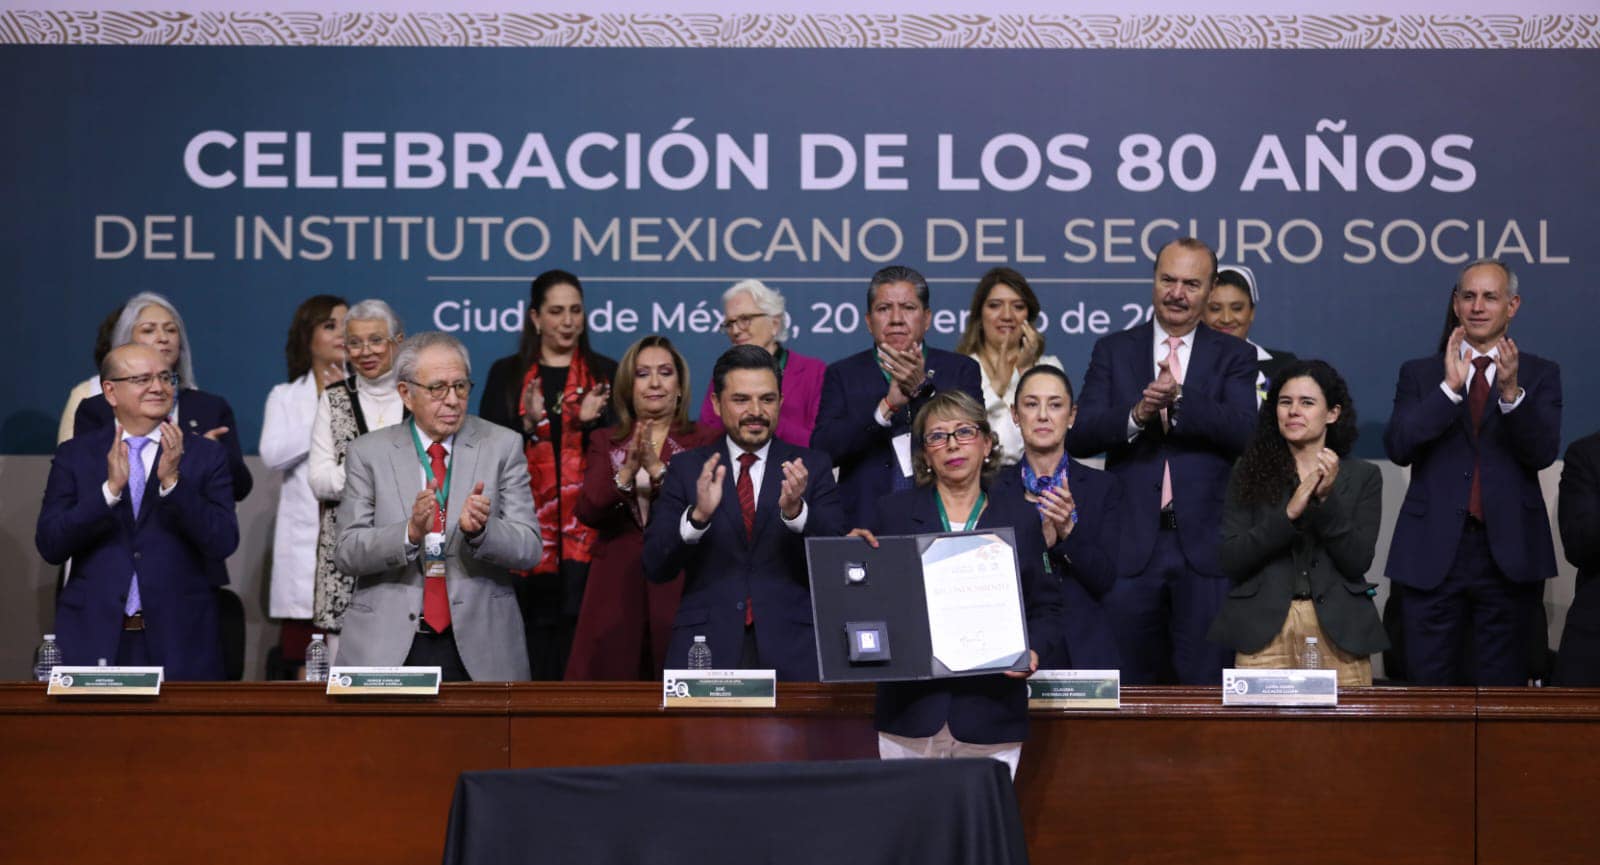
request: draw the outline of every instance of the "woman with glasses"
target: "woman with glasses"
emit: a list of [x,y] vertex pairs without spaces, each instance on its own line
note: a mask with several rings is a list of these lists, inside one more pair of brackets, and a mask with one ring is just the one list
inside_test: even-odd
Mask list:
[[[763,348],[773,355],[777,363],[783,400],[775,436],[789,443],[807,448],[819,409],[826,364],[821,360],[793,352],[783,345],[786,335],[785,301],[782,294],[751,278],[737,283],[723,293],[724,321],[721,328],[733,345],[752,344]],[[713,409],[712,389],[710,382],[699,412],[700,422],[718,434],[724,426]]]
[[609,399],[617,363],[594,352],[589,345],[582,286],[577,276],[561,270],[549,270],[532,280],[528,315],[517,354],[498,359],[490,369],[480,403],[479,416],[522,434],[543,546],[541,561],[517,588],[524,620],[532,679],[557,680],[564,676],[586,581],[596,532],[578,519],[577,507],[592,431],[610,422]]
[[598,533],[566,676],[567,680],[658,680],[662,671],[683,584],[681,577],[660,585],[644,580],[641,563],[643,534],[669,462],[678,454],[716,440],[717,434],[689,420],[686,394],[690,386],[687,362],[667,338],[654,335],[641,339],[628,349],[619,365],[612,401],[616,424],[591,436],[587,468],[578,503],[578,517]]
[[1061,368],[1059,359],[1044,354],[1044,340],[1034,326],[1041,308],[1035,293],[1022,274],[1008,267],[996,267],[984,274],[974,290],[966,326],[955,351],[978,360],[987,416],[991,427],[997,435],[1001,464],[1015,465],[1023,456],[1023,437],[1010,411],[1021,373],[1041,363]]
[[1349,456],[1357,434],[1356,414],[1348,387],[1337,371],[1323,361],[1300,361],[1286,368],[1261,407],[1255,436],[1233,470],[1222,515],[1221,567],[1233,584],[1207,638],[1235,649],[1237,667],[1294,668],[1306,662],[1301,653],[1309,637],[1318,640],[1317,667],[1336,669],[1340,687],[1372,684],[1371,654],[1389,646],[1365,575],[1374,557],[1382,509],[1382,478],[1376,465]]
[[1020,495],[1035,504],[1054,573],[1061,579],[1063,654],[1041,660],[1046,668],[1119,669],[1121,662],[1114,635],[1099,602],[1117,578],[1122,490],[1120,481],[1114,476],[1081,463],[1065,454],[1065,439],[1076,416],[1073,390],[1067,375],[1058,367],[1040,364],[1020,375],[1011,417],[1022,435],[1025,450],[1018,465],[1002,467],[993,485],[996,495]]
[[[1039,658],[1058,654],[1061,597],[1058,579],[1046,570],[1049,560],[1036,508],[1018,492],[993,488],[988,482],[999,468],[998,449],[983,406],[965,392],[943,391],[934,396],[913,418],[912,437],[922,446],[912,451],[917,488],[882,497],[871,525],[850,532],[876,547],[876,535],[913,535],[1010,527],[1014,532],[1030,649],[1028,670],[926,681],[879,684],[875,717],[880,754],[884,759],[912,757],[991,757],[1008,764],[1014,777],[1028,723],[1026,677],[1038,668]],[[920,582],[906,582],[903,592],[923,592]]]
[[[253,488],[253,479],[244,461],[231,406],[223,397],[198,389],[189,342],[181,316],[169,300],[154,292],[142,292],[131,298],[124,306],[112,331],[110,346],[114,348],[131,343],[146,345],[155,349],[178,379],[178,388],[171,419],[185,432],[204,436],[223,445],[227,453],[235,501],[243,500]],[[113,412],[102,394],[84,399],[78,406],[74,418],[74,435],[113,426]],[[216,562],[212,573],[225,577],[226,571],[222,562]]]
[[266,402],[259,449],[263,464],[280,475],[280,489],[273,543],[268,616],[281,620],[279,676],[298,678],[294,669],[303,664],[305,646],[310,642],[319,519],[317,500],[310,487],[308,459],[313,425],[321,392],[345,378],[345,319],[349,303],[341,297],[323,294],[306,299],[294,312],[286,344],[287,381],[272,388]]
[[401,422],[407,415],[397,388],[394,358],[404,334],[400,319],[385,301],[367,298],[350,308],[344,319],[344,347],[353,375],[322,390],[312,423],[308,459],[308,484],[320,503],[313,580],[312,627],[326,634],[331,657],[336,657],[338,636],[355,587],[355,577],[341,573],[334,565],[334,548],[338,537],[337,510],[345,488],[344,458],[349,443],[362,434]]

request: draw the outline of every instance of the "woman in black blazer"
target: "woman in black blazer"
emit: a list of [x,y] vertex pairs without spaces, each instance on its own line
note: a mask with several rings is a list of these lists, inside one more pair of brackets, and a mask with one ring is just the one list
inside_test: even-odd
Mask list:
[[1023,440],[1023,456],[1018,465],[1002,467],[991,486],[991,495],[1021,496],[1036,504],[1053,571],[1059,579],[1062,596],[1062,650],[1057,656],[1040,659],[1045,668],[1119,669],[1121,664],[1114,633],[1099,601],[1117,579],[1122,484],[1118,478],[1068,457],[1064,441],[1076,414],[1072,386],[1064,371],[1054,366],[1042,364],[1027,370],[1019,379],[1011,412]]
[[869,525],[850,532],[876,546],[876,534],[905,535],[1011,527],[1015,535],[1031,657],[1029,671],[914,682],[880,683],[874,723],[880,734],[880,755],[885,758],[989,756],[1007,763],[1014,776],[1028,722],[1026,677],[1037,669],[1040,657],[1054,657],[1059,650],[1060,589],[1058,580],[1045,569],[1048,561],[1038,514],[1015,487],[1010,493],[985,488],[1001,457],[983,405],[963,391],[943,391],[931,399],[914,417],[911,436],[922,445],[913,452],[917,488],[882,497]]
[[1256,434],[1232,473],[1223,515],[1220,563],[1234,585],[1208,635],[1211,640],[1235,648],[1237,667],[1296,668],[1309,638],[1318,640],[1319,667],[1337,669],[1340,686],[1372,684],[1370,655],[1389,646],[1371,595],[1375,587],[1364,579],[1373,559],[1381,514],[1382,481],[1377,466],[1348,457],[1357,433],[1355,411],[1346,383],[1331,366],[1321,361],[1302,361],[1288,367],[1273,385],[1261,409]]

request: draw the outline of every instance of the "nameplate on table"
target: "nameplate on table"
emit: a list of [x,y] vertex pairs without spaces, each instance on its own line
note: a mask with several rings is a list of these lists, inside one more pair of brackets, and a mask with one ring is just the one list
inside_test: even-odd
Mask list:
[[1120,709],[1120,670],[1037,670],[1027,681],[1030,709]]
[[347,666],[332,668],[329,673],[326,691],[327,695],[380,697],[391,696],[434,696],[438,695],[441,678],[441,668],[437,666],[397,667],[367,667]]
[[1337,670],[1328,669],[1230,669],[1223,670],[1222,688],[1224,706],[1338,706]]
[[776,704],[776,670],[737,669],[733,670],[669,670],[664,671],[662,708],[773,708]]
[[164,675],[162,666],[135,667],[103,666],[54,666],[51,672],[47,690],[48,695],[92,697],[158,696]]

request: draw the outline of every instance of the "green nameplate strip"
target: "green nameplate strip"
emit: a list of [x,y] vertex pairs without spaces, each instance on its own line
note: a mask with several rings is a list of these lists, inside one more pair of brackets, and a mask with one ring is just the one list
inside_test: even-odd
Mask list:
[[329,673],[326,691],[327,695],[350,696],[433,696],[438,695],[441,678],[441,668],[436,666],[428,667],[347,667],[333,667]]
[[1027,680],[1030,709],[1120,709],[1120,670],[1038,670]]
[[772,708],[776,706],[776,683],[775,670],[665,670],[663,685],[663,708],[709,707]]
[[1222,688],[1224,706],[1338,706],[1337,671],[1330,669],[1230,669],[1223,670]]
[[47,690],[48,695],[109,697],[122,696],[158,696],[164,676],[163,667],[64,666],[52,667]]

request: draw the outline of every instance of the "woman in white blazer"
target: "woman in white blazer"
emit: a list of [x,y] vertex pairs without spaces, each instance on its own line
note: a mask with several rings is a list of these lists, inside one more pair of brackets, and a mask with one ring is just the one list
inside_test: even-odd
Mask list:
[[280,646],[287,673],[303,664],[305,647],[310,640],[315,564],[319,519],[318,504],[309,482],[309,454],[313,421],[322,389],[345,377],[344,334],[348,301],[334,295],[317,295],[302,302],[294,313],[285,349],[289,381],[274,387],[267,398],[259,446],[260,455],[267,468],[280,474],[281,485],[274,538],[269,597],[269,616],[283,620]]

